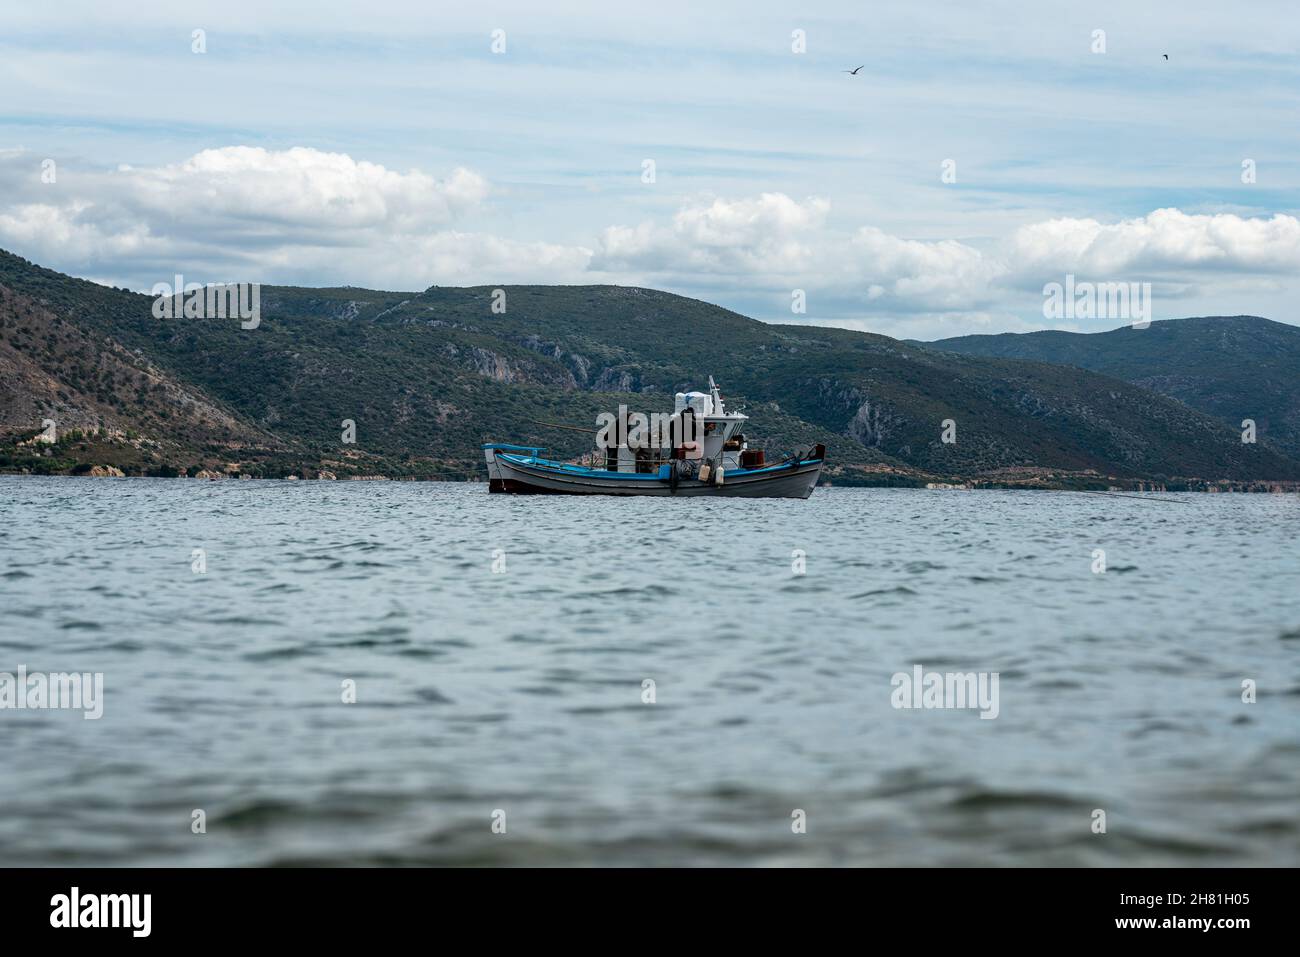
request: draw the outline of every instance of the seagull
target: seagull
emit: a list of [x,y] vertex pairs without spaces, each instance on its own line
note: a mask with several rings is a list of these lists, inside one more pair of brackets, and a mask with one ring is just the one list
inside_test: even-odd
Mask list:
[[856,75],[866,65],[862,65],[852,70],[842,70],[841,72],[847,73],[851,75]]
[[1168,54],[1163,54],[1164,59],[1167,61],[1169,58]]

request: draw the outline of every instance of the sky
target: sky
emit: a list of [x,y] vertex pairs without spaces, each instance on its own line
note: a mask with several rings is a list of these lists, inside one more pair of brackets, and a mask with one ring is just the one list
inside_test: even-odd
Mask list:
[[638,284],[701,298],[768,322],[812,322],[916,339],[1049,328],[1094,331],[1124,324],[1113,319],[1045,316],[1045,285],[1066,281],[1151,283],[1152,318],[1249,314],[1300,324],[1300,19],[1291,3],[1100,2],[942,3],[628,3],[194,2],[64,2],[0,5],[0,247],[73,275],[144,291],[181,273],[188,282],[252,282],[419,291],[431,285]]

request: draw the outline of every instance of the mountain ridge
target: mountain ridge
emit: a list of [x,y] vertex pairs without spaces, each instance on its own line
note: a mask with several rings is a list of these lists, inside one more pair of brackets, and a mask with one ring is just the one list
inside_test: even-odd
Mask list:
[[1300,456],[1300,328],[1254,315],[1193,317],[1157,321],[1142,329],[1126,326],[1098,333],[1056,331],[956,337],[924,344],[929,347],[968,355],[1020,359],[1072,365],[1109,375],[1168,396],[1241,430],[1243,419],[1255,421],[1258,441],[1273,445],[1292,458]]
[[[779,447],[828,446],[830,481],[903,484],[953,479],[978,483],[1021,482],[1032,486],[1300,480],[1300,462],[1266,445],[1246,445],[1219,420],[1149,389],[1084,368],[961,353],[854,331],[813,326],[768,324],[698,300],[641,287],[579,286],[430,287],[419,293],[263,285],[261,323],[245,331],[234,320],[156,320],[149,296],[74,279],[0,251],[0,286],[9,290],[0,335],[69,393],[86,370],[57,351],[33,353],[27,346],[40,331],[19,332],[17,312],[41,310],[116,354],[132,356],[230,422],[197,420],[191,434],[176,428],[116,376],[96,385],[130,421],[128,425],[167,447],[147,461],[106,462],[137,474],[150,468],[226,472],[272,477],[323,474],[434,478],[481,478],[478,444],[485,440],[548,444],[560,456],[587,451],[587,439],[539,423],[586,424],[621,403],[646,412],[670,407],[672,393],[699,386],[714,374],[754,416],[752,438]],[[30,438],[41,394],[29,401],[0,400],[0,423],[15,444]],[[48,449],[77,467],[104,448]],[[22,471],[25,453],[13,452],[0,467]],[[496,289],[505,290],[505,312],[492,311]],[[346,421],[355,426],[356,443],[340,438]],[[956,442],[943,441],[946,422],[954,422]]]

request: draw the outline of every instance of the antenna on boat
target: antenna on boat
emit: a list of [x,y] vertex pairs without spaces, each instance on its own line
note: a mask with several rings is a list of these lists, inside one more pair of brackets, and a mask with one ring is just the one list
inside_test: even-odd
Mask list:
[[528,420],[530,423],[556,429],[581,432],[591,434],[598,434],[599,430],[577,426],[554,423],[545,422],[538,420]]
[[715,415],[724,415],[723,400],[718,387],[712,375],[709,375],[709,381],[710,397],[712,402]]

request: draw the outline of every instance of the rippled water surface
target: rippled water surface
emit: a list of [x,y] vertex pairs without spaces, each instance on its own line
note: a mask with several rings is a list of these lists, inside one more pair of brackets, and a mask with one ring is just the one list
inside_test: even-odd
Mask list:
[[[1296,496],[1164,495],[1178,502],[1071,493],[819,489],[809,501],[604,499],[488,495],[485,485],[0,478],[0,670],[104,672],[105,714],[96,722],[69,711],[0,710],[0,864],[411,864],[1300,865],[1300,500]],[[890,676],[919,664],[928,670],[999,672],[999,716],[987,721],[974,711],[893,709]],[[807,812],[807,834],[792,834],[792,810]],[[207,833],[191,833],[192,810],[206,811]],[[792,575],[793,550],[806,552],[806,575]],[[1106,834],[1092,833],[1093,809],[1106,811]],[[1245,678],[1257,682],[1258,702],[1242,703]],[[192,571],[193,549],[205,550],[207,572]],[[346,679],[356,681],[356,704],[341,702]],[[1106,572],[1092,573],[1096,548],[1106,550]],[[491,832],[496,810],[505,811],[506,834]],[[642,703],[644,680],[654,680],[655,703]]]

